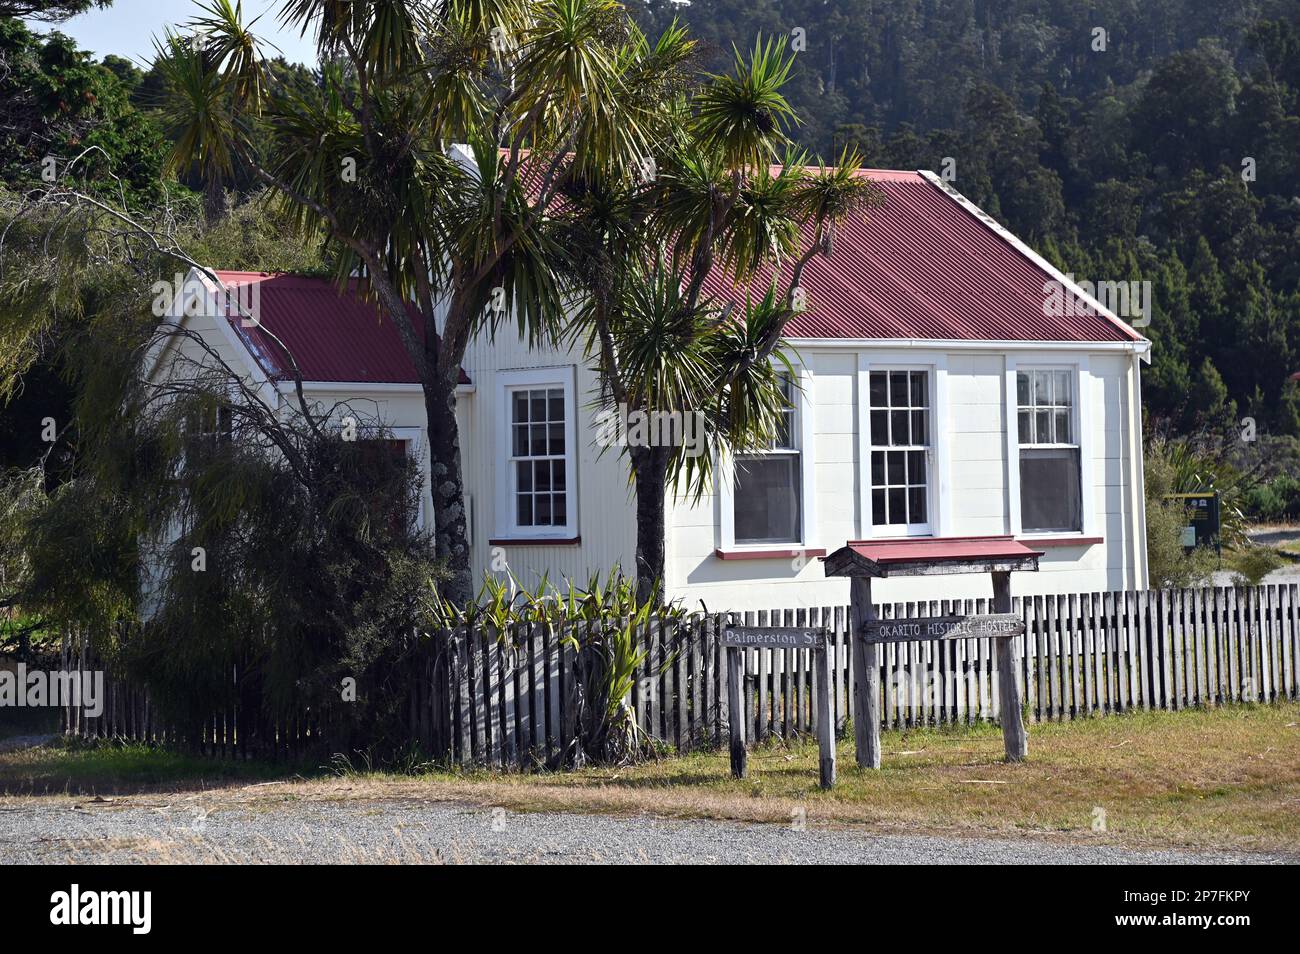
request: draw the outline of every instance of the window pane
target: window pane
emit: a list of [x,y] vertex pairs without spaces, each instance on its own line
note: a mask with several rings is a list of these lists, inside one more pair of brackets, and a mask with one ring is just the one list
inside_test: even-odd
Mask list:
[[890,406],[895,407],[908,407],[908,372],[904,371],[889,372],[890,382]]
[[530,462],[516,462],[517,488],[518,491],[532,491],[532,470],[533,464]]
[[512,427],[513,433],[513,456],[520,457],[528,455],[528,424],[517,424]]
[[906,483],[905,466],[905,454],[901,452],[887,452],[887,483],[891,485]]
[[1070,375],[1067,371],[1055,371],[1054,376],[1053,403],[1059,406],[1070,406],[1072,402]]
[[513,392],[512,411],[512,419],[515,423],[528,421],[528,406],[527,393],[520,391]]
[[922,487],[913,487],[908,490],[909,506],[908,523],[923,523],[927,521],[926,510],[926,489]]
[[774,446],[778,448],[793,448],[795,445],[793,441],[793,409],[782,413],[778,421],[777,432],[775,438]]
[[550,461],[538,461],[533,463],[535,478],[535,489],[539,491],[549,491],[551,488]]
[[736,542],[799,542],[801,533],[799,521],[799,492],[798,455],[771,455],[763,457],[742,458],[737,461],[736,474],[734,529]]
[[536,495],[535,510],[535,518],[537,526],[548,526],[552,524],[551,509],[551,502],[552,496],[548,493]]
[[549,437],[549,454],[555,456],[565,454],[564,423],[552,423],[547,425]]
[[532,494],[519,494],[517,497],[517,522],[519,526],[533,526]]
[[873,525],[884,525],[888,523],[886,507],[886,495],[884,489],[878,489],[872,491],[872,521]]
[[555,493],[552,499],[552,515],[555,526],[563,526],[567,524],[567,498],[565,494],[559,493]]
[[927,376],[925,372],[911,372],[911,376],[910,380],[911,386],[911,406],[917,408],[924,408],[928,406],[926,380]]
[[563,390],[553,389],[547,392],[549,409],[548,416],[550,421],[563,421],[565,416],[564,411],[564,407]]
[[1055,411],[1055,442],[1065,444],[1072,443],[1070,427],[1070,413],[1068,409],[1061,408]]
[[914,445],[925,445],[928,443],[926,430],[926,418],[927,412],[922,410],[911,411],[911,443]]
[[1030,404],[1030,391],[1029,374],[1026,372],[1017,372],[1017,401],[1019,406],[1026,406]]
[[1052,449],[1048,450],[1022,450],[1020,454],[1020,473],[1022,517],[1022,529],[1026,531],[1079,531],[1081,527],[1081,505],[1078,449]]
[[1033,443],[1032,419],[1032,411],[1026,409],[1018,411],[1019,433],[1019,442],[1022,444],[1029,444]]
[[887,491],[890,523],[897,524],[906,523],[906,488],[891,488]]
[[1045,405],[1050,404],[1050,375],[1048,372],[1036,371],[1033,373],[1033,403],[1037,405]]
[[873,486],[882,486],[885,482],[885,452],[881,451],[873,451],[871,457],[872,464],[871,475],[871,482]]
[[869,402],[871,407],[887,407],[887,381],[885,372],[870,372],[870,397]]
[[546,399],[545,392],[541,391],[530,391],[530,417],[533,422],[541,422],[546,420]]
[[880,446],[886,446],[889,444],[887,428],[887,411],[871,411],[871,440],[873,445]]
[[530,442],[530,454],[533,456],[544,456],[547,454],[546,433],[546,425],[534,423],[530,425],[531,429]]
[[566,490],[566,474],[565,472],[566,462],[562,460],[557,460],[552,462],[552,473],[553,489],[557,491],[562,491]]
[[1053,443],[1051,432],[1051,422],[1052,414],[1050,410],[1035,410],[1035,423],[1036,443]]
[[905,446],[911,443],[909,436],[909,413],[905,411],[890,411],[891,436],[889,442],[891,446]]
[[924,451],[916,451],[907,453],[907,470],[908,478],[907,483],[915,485],[926,483],[926,456]]

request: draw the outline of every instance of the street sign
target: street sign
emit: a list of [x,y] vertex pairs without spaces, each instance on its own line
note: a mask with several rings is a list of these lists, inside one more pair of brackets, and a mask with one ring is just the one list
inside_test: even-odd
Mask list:
[[975,616],[953,616],[906,618],[886,620],[877,619],[862,623],[862,640],[867,643],[886,643],[977,638],[1005,638],[1025,634],[1025,623],[1017,614],[988,614]]
[[824,644],[825,638],[825,630],[821,628],[769,627],[752,627],[730,626],[723,631],[723,647],[790,649],[814,649]]

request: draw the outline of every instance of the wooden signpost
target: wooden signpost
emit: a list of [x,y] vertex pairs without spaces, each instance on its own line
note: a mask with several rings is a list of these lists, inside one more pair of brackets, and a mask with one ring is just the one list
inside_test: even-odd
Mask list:
[[743,704],[743,652],[747,649],[812,649],[815,660],[816,728],[820,754],[820,786],[826,790],[834,786],[836,778],[836,760],[834,730],[829,691],[832,684],[831,664],[826,630],[821,628],[728,626],[723,631],[722,644],[727,651],[731,770],[734,777],[743,778],[747,776],[746,734],[750,716]]
[[[987,537],[851,543],[823,559],[826,576],[850,576],[851,610],[854,625],[853,658],[855,680],[854,723],[858,765],[869,768],[881,767],[879,678],[881,647],[888,643],[979,638],[990,638],[994,641],[998,671],[1000,715],[1007,761],[1021,761],[1027,757],[1027,736],[1021,713],[1021,695],[1015,661],[1014,638],[1025,633],[1024,621],[1011,612],[1010,573],[1017,570],[1037,571],[1039,553],[1008,537]],[[906,576],[937,576],[985,571],[991,575],[993,592],[992,614],[973,616],[951,616],[877,620],[871,592],[872,578]]]

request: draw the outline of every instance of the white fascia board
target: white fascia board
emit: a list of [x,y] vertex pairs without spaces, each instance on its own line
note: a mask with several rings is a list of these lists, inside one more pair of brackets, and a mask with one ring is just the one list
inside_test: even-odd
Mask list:
[[[422,386],[417,383],[393,382],[365,382],[311,381],[303,380],[303,390],[310,392],[333,391],[391,393],[417,395],[422,394]],[[473,395],[476,391],[476,384],[457,384],[455,391],[456,395]],[[282,392],[294,391],[295,387],[293,380],[276,380],[275,387]]]
[[899,338],[878,339],[837,337],[805,338],[787,337],[782,342],[796,349],[810,348],[857,349],[918,349],[936,351],[975,351],[1000,353],[1010,351],[1071,351],[1132,353],[1145,356],[1151,348],[1150,340],[1125,341],[1029,340]]
[[1141,337],[1138,332],[1103,305],[1093,296],[1087,293],[1077,284],[953,187],[933,171],[917,170],[920,175],[1037,266],[1057,281],[1074,296],[1082,300],[1092,308],[1127,332],[1137,336],[1150,348],[1149,340]]

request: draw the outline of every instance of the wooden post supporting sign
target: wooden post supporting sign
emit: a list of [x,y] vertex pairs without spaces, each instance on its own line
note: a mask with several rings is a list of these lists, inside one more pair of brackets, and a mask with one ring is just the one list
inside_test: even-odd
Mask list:
[[746,649],[813,649],[816,662],[816,716],[819,747],[819,774],[821,788],[833,787],[836,777],[836,759],[833,721],[829,694],[833,685],[833,679],[826,630],[819,628],[787,627],[753,627],[727,626],[723,633],[723,645],[727,652],[731,771],[735,778],[747,777],[746,727],[750,717],[743,704],[743,654]]
[[865,630],[875,624],[875,611],[871,595],[871,578],[854,576],[851,580],[852,615],[855,624],[853,642],[855,687],[854,724],[857,764],[864,768],[881,768],[880,736],[880,644],[863,638]]
[[[1017,680],[1017,673],[1020,667],[1016,665],[1013,637],[996,639],[996,656],[999,678],[1001,717],[1004,739],[1004,746],[1007,759],[1016,762],[1024,760],[1028,753],[1027,733],[1023,720],[1020,685]],[[1010,572],[996,572],[992,574],[993,584],[993,608],[996,613],[1011,614]],[[1019,624],[1017,635],[1024,635],[1026,629],[1022,621],[1016,620]]]

